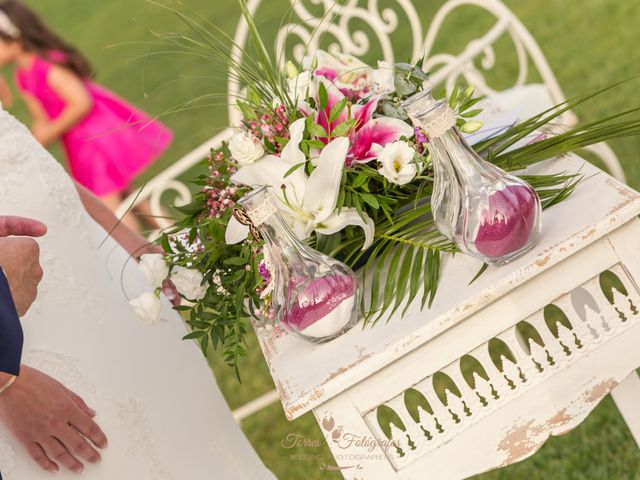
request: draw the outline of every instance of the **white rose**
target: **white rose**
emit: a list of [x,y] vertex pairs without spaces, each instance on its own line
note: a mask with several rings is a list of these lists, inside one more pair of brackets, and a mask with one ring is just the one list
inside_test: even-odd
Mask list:
[[199,301],[203,299],[208,289],[208,285],[202,285],[203,277],[202,273],[194,269],[189,269],[182,267],[176,267],[171,275],[171,279],[179,293],[189,300]]
[[159,297],[154,292],[147,292],[137,298],[130,301],[129,303],[134,310],[139,320],[145,324],[150,325],[157,323],[159,321],[162,308],[162,303]]
[[162,284],[169,275],[169,267],[166,262],[164,256],[160,254],[146,254],[141,257],[140,268],[144,274],[151,286],[155,288],[161,287]]
[[238,162],[241,166],[249,165],[262,158],[265,154],[263,146],[259,140],[249,133],[244,131],[233,136],[229,143],[229,149],[234,160]]
[[382,95],[394,92],[395,90],[394,67],[389,63],[385,61],[378,62],[378,69],[373,70],[370,77],[373,93],[377,95]]
[[415,151],[407,142],[401,141],[397,141],[386,145],[379,155],[378,159],[381,164],[379,171],[386,179],[395,184],[404,185],[412,181],[417,174],[417,167],[414,161]]

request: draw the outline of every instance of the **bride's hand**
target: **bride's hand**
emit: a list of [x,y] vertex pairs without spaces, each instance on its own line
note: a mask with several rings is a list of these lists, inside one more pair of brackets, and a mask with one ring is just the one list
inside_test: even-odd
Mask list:
[[0,396],[0,419],[24,446],[35,461],[44,469],[51,472],[58,472],[59,464],[76,473],[80,473],[85,469],[80,459],[92,463],[100,463],[101,457],[94,445],[100,448],[107,448],[107,438],[93,419],[95,412],[77,395],[52,378],[37,370],[23,366],[19,377],[11,387]]

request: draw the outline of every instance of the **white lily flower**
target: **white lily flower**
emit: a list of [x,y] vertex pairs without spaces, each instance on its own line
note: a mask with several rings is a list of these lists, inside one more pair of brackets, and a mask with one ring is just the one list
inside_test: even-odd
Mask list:
[[166,280],[169,275],[169,267],[163,254],[146,254],[142,256],[139,265],[147,280],[153,288],[161,287],[164,280]]
[[[303,168],[299,168],[285,177],[286,173],[294,166],[306,162],[306,157],[299,147],[303,137],[305,126],[305,119],[299,119],[290,126],[290,140],[283,150],[281,157],[267,156],[251,165],[243,166],[232,178],[232,182],[253,187],[266,185],[271,187],[271,191],[283,216],[298,237],[303,239],[308,237],[313,231],[326,235],[338,232],[350,225],[362,227],[365,233],[365,249],[372,245],[375,228],[373,220],[367,216],[363,219],[354,208],[342,208],[339,213],[336,209],[342,175],[350,144],[349,139],[343,137],[334,140],[322,150],[311,175],[307,176]],[[242,237],[246,238],[246,230],[233,218],[227,226],[226,238],[228,242]]]
[[204,298],[208,289],[208,285],[202,285],[203,279],[203,274],[197,270],[180,267],[175,267],[171,275],[171,280],[180,294],[189,300],[198,301]]
[[162,309],[162,303],[158,295],[152,292],[146,292],[129,302],[130,306],[134,309],[136,315],[141,322],[148,325],[153,325],[159,321]]
[[400,185],[404,185],[409,183],[414,179],[417,174],[417,167],[414,161],[415,151],[407,142],[401,141],[397,141],[386,145],[380,153],[378,159],[381,164],[379,171],[384,177],[392,183]]

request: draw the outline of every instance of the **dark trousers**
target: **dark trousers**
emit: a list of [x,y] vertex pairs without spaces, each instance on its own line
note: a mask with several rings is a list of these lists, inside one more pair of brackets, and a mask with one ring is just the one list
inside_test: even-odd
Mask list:
[[13,301],[7,280],[0,268],[0,372],[4,372],[13,375],[19,375],[22,350],[23,346],[23,334],[20,320]]

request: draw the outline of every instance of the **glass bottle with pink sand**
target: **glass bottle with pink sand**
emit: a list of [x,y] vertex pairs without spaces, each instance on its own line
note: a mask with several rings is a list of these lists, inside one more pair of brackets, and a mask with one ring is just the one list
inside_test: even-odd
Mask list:
[[491,265],[502,265],[512,261],[528,252],[539,242],[541,231],[541,202],[535,190],[527,183],[484,160],[469,146],[456,127],[456,117],[446,100],[436,101],[428,90],[408,99],[403,106],[416,126],[424,130],[429,140],[428,149],[432,158],[434,173],[434,184],[431,200],[434,222],[441,233],[457,244],[460,250],[478,258]]
[[323,343],[335,339],[353,327],[358,321],[358,296],[357,279],[353,271],[344,264],[321,253],[305,245],[294,235],[280,214],[265,186],[245,196],[240,202],[248,216],[263,238],[274,282],[272,303],[276,319],[289,331],[307,340],[317,343]]

